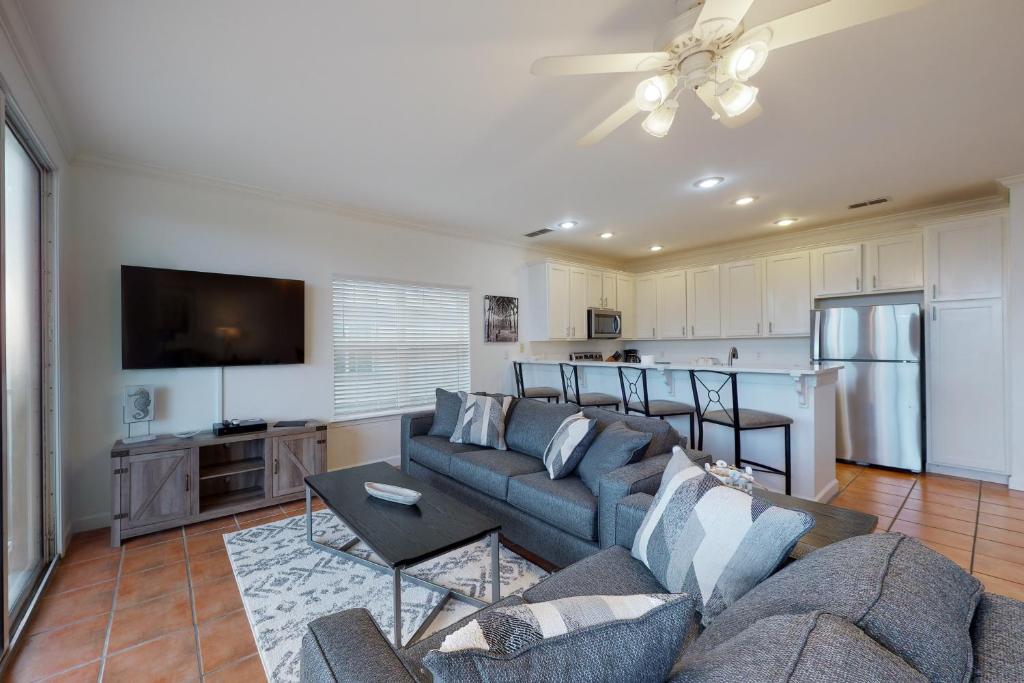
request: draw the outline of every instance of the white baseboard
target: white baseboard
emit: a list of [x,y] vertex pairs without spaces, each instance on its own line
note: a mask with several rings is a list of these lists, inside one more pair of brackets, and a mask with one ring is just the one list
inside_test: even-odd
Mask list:
[[109,512],[104,512],[72,520],[71,527],[71,533],[77,533],[104,527],[109,527],[111,521]]
[[1012,475],[1009,477],[1008,484],[1009,488],[1024,491],[1024,475]]
[[815,501],[822,503],[828,503],[839,491],[839,483],[837,479],[833,479],[826,487],[815,496]]
[[927,472],[977,480],[1002,484],[1008,484],[1009,475],[989,472],[960,467],[929,463],[925,466]]

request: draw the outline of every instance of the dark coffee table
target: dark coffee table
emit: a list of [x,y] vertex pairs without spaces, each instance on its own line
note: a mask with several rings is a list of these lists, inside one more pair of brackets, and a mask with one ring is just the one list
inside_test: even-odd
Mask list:
[[805,511],[815,519],[815,526],[800,539],[789,555],[791,559],[798,559],[817,549],[848,538],[871,533],[879,521],[876,516],[823,503],[802,499],[763,489],[756,489],[755,494],[780,507]]
[[[306,477],[306,542],[319,549],[375,569],[390,570],[393,576],[394,640],[396,647],[402,648],[401,591],[402,578],[415,584],[442,592],[442,598],[409,640],[413,645],[451,597],[479,608],[487,606],[487,602],[405,573],[405,569],[489,536],[491,543],[491,602],[500,601],[499,538],[500,524],[447,495],[385,463],[375,463]],[[312,493],[320,497],[326,505],[357,537],[339,549],[313,540]],[[365,482],[378,482],[417,490],[423,494],[416,505],[408,506],[376,499],[365,492]],[[361,540],[382,560],[381,564],[345,551]]]

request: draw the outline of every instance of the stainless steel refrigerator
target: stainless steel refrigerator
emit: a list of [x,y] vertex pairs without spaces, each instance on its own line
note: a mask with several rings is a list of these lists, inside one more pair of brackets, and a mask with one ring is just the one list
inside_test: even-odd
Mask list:
[[924,464],[923,439],[923,332],[921,307],[917,304],[887,305],[816,309],[811,311],[811,360],[827,364],[842,364],[837,394],[837,458],[921,472]]

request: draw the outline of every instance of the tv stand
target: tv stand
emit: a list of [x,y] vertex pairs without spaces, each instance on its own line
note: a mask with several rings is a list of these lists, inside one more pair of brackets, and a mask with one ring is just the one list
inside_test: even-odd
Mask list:
[[116,442],[111,452],[112,502],[111,543],[117,548],[123,539],[303,498],[305,476],[326,470],[326,423],[310,422],[306,426],[271,428],[264,431],[218,436],[209,430],[184,439],[165,434],[145,443]]

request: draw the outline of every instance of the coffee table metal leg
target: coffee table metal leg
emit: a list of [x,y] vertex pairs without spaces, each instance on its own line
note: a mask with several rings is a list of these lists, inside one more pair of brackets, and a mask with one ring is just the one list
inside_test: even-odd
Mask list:
[[305,488],[305,510],[306,536],[308,542],[312,543],[312,519],[311,490],[308,484]]
[[492,556],[491,569],[491,604],[498,602],[501,598],[500,563],[500,548],[499,533],[496,531],[491,534],[491,552]]
[[394,644],[397,649],[402,649],[402,627],[401,604],[401,570],[397,567],[393,569],[393,579],[394,583],[393,588],[394,612]]

